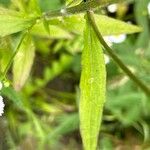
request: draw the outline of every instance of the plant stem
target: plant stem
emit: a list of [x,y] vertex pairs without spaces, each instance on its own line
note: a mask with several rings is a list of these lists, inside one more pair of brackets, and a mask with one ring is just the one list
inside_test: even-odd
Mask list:
[[26,31],[22,36],[19,42],[19,43],[16,48],[8,63],[6,66],[6,67],[2,75],[1,80],[5,79],[7,73],[14,59],[14,58],[18,52],[21,45],[26,35]]
[[63,11],[59,10],[49,11],[50,12],[45,12],[42,17],[48,19],[46,20],[56,17],[61,17],[66,15],[66,16],[70,15],[77,14],[93,9],[97,8],[98,7],[103,7],[109,4],[116,3],[119,1],[119,2],[126,1],[124,0],[90,0],[92,1],[83,2],[75,6],[67,8],[63,8],[65,9]]
[[133,82],[137,84],[137,86],[141,88],[141,91],[142,89],[149,98],[150,95],[150,90],[148,86],[146,85],[132,73],[129,69],[121,60],[113,51],[107,44],[104,40],[96,24],[93,14],[93,12],[89,11],[87,11],[87,15],[90,22],[96,34],[98,39],[99,39],[100,42],[103,46],[109,55],[116,63],[129,77],[131,79],[132,79]]

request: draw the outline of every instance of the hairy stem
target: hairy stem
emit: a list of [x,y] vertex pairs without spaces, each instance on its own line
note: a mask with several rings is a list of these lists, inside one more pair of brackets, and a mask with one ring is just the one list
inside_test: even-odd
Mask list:
[[136,85],[144,91],[147,96],[150,96],[150,90],[147,85],[146,85],[132,73],[129,69],[121,60],[113,51],[107,44],[104,40],[96,24],[93,14],[93,12],[89,11],[88,10],[87,15],[89,20],[96,34],[98,39],[99,39],[100,42],[103,46],[109,55],[116,63],[129,77],[131,79],[132,79],[133,82],[137,84]]
[[125,1],[127,0],[90,0],[92,1],[83,2],[78,5],[72,7],[66,8],[62,11],[61,10],[57,10],[53,11],[45,12],[42,17],[48,19],[54,18],[55,17],[59,17],[67,15],[67,16],[69,15],[78,14],[89,10],[94,9],[98,7],[103,7],[109,4],[116,3],[119,1],[120,2]]

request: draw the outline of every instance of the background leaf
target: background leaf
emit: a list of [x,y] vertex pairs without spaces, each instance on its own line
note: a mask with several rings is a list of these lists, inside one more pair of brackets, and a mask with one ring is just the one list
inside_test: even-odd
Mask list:
[[15,57],[13,67],[13,85],[16,90],[20,90],[26,81],[30,73],[33,62],[34,61],[35,49],[31,36],[28,34],[27,34],[24,39],[22,43],[16,56]]
[[45,1],[41,0],[37,0],[39,1],[39,5],[40,5],[42,11],[47,11],[59,9],[64,6],[65,2],[65,0],[43,0]]
[[10,0],[0,0],[0,5],[8,6],[10,4]]
[[44,25],[42,23],[38,23],[40,24],[37,24],[33,27],[31,32],[33,33],[31,34],[38,36],[48,38],[71,38],[71,34],[57,26],[51,25],[47,26],[49,27],[49,33],[45,30]]
[[21,31],[26,29],[32,26],[35,22],[35,18],[31,18],[24,15],[15,11],[10,10],[2,8],[0,8],[0,37],[3,37],[7,35]]
[[3,88],[2,93],[2,95],[7,97],[12,101],[15,106],[19,106],[18,107],[23,109],[24,104],[23,103],[21,97],[20,95],[19,97],[19,95],[13,88],[9,87],[5,88]]
[[144,31],[138,38],[136,45],[138,47],[147,47],[149,42],[150,31],[149,27],[148,12],[147,5],[148,7],[149,0],[143,0],[145,1],[137,0],[136,0],[135,7],[134,11],[136,12],[135,15],[136,20],[139,25],[143,27]]
[[0,41],[0,72],[4,72],[5,69],[12,55],[12,53],[11,42],[9,38],[1,38]]

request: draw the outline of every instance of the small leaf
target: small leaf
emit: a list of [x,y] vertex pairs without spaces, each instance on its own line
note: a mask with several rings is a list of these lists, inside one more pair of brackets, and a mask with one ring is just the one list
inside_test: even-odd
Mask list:
[[32,31],[32,34],[37,36],[49,38],[71,38],[71,35],[66,31],[57,26],[51,25],[50,25],[46,27],[50,29],[46,29],[48,30],[46,32],[45,28],[42,23],[40,23],[35,25],[34,24],[34,28],[33,26],[31,33]]
[[104,58],[102,49],[100,44],[95,34],[95,33],[89,23],[88,21],[86,27],[84,34],[84,48],[82,54],[82,69],[80,85],[81,92],[80,101],[79,111],[80,115],[80,127],[84,148],[86,150],[96,150],[99,132],[100,128],[100,124],[102,119],[102,115],[103,107],[105,99],[106,81],[106,74]]
[[[142,30],[140,27],[126,23],[122,21],[115,19],[102,15],[94,15],[95,17],[96,23],[100,29],[101,32],[103,36],[108,35],[128,34],[139,32]],[[83,15],[74,15],[72,16],[66,17],[65,16],[63,21],[60,19],[54,19],[50,21],[50,24],[54,24],[60,26],[69,31],[74,32],[78,34],[82,34],[84,29],[85,20]]]
[[10,39],[8,38],[1,38],[0,41],[0,72],[4,72],[5,69],[12,55],[12,51],[13,53],[11,46]]
[[7,35],[21,31],[26,29],[32,26],[35,22],[35,18],[33,18],[25,16],[22,14],[16,11],[5,9],[0,7],[0,37],[3,37]]
[[17,54],[14,59],[13,70],[13,85],[16,90],[20,90],[22,88],[26,81],[30,73],[33,62],[34,61],[35,49],[33,42],[30,35],[28,34],[27,34],[24,39],[21,45]]

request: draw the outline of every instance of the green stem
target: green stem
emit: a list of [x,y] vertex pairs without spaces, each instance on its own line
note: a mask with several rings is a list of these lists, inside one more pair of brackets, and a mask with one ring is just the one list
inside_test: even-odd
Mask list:
[[97,8],[98,7],[103,7],[109,4],[116,3],[124,1],[127,1],[125,0],[92,0],[90,1],[89,1],[81,3],[78,5],[72,7],[66,8],[62,11],[61,10],[57,10],[53,11],[45,12],[42,17],[48,19],[50,19],[56,17],[61,17],[66,15],[66,16],[70,15],[77,14],[93,9]]
[[89,20],[96,34],[98,39],[99,39],[100,42],[103,46],[109,55],[116,63],[129,77],[131,79],[132,79],[133,82],[137,84],[137,86],[141,88],[141,91],[142,89],[149,98],[150,94],[150,90],[148,86],[146,85],[131,72],[128,68],[121,60],[113,51],[107,44],[104,40],[96,24],[93,14],[93,12],[88,11],[87,14]]
[[19,42],[19,43],[16,48],[8,63],[6,66],[6,67],[3,73],[2,74],[1,80],[5,79],[7,73],[14,59],[14,58],[18,52],[21,45],[26,35],[26,31],[22,36]]

